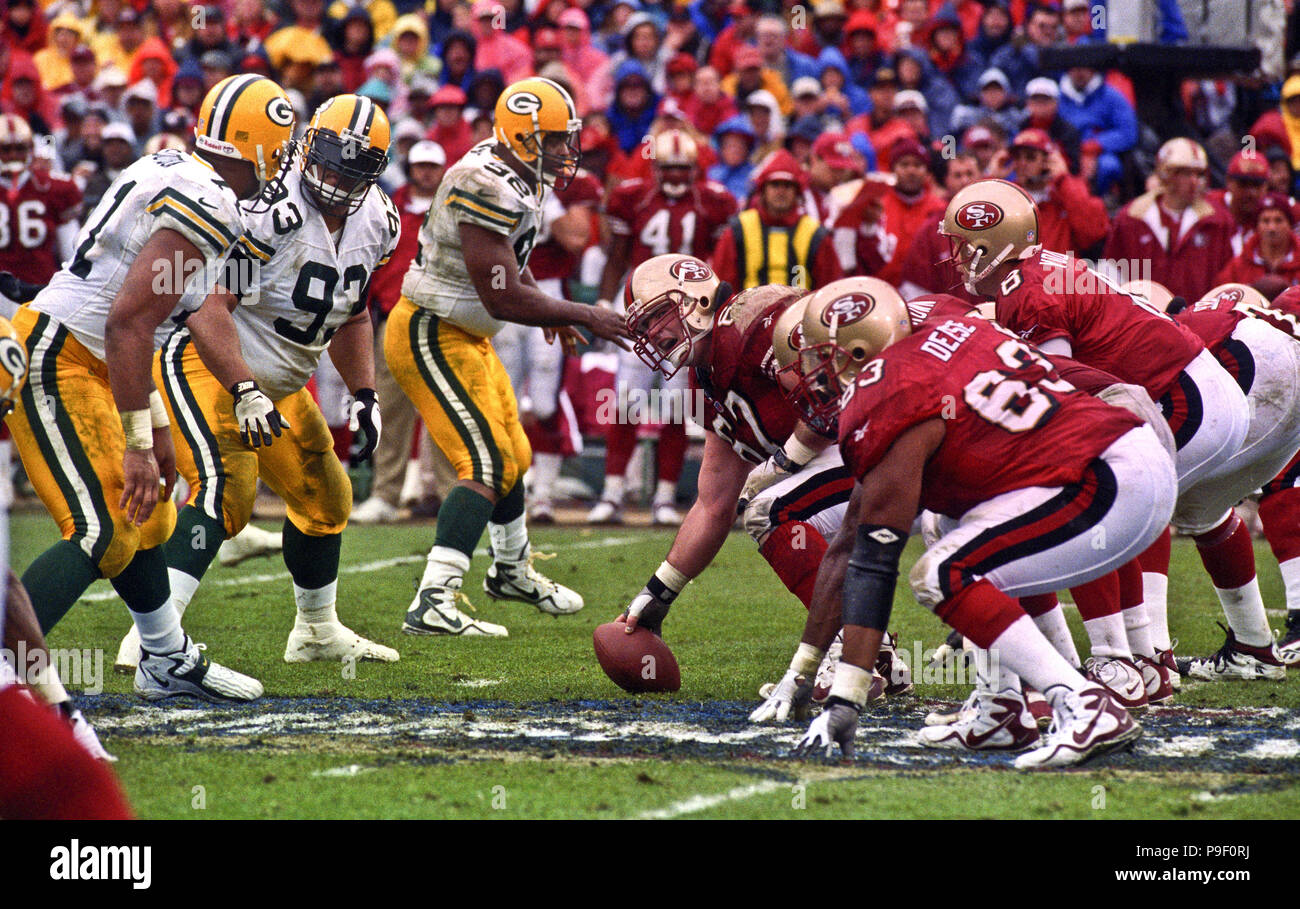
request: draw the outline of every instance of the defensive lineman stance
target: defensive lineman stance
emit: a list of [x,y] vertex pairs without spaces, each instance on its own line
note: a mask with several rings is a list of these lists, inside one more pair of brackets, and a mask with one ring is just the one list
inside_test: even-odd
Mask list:
[[[251,517],[259,475],[288,505],[283,530],[284,560],[293,580],[297,617],[283,656],[287,662],[362,660],[397,661],[398,652],[357,635],[337,620],[336,595],[341,536],[352,505],[350,478],[334,452],[330,430],[306,386],[326,349],[351,390],[353,427],[366,430],[362,457],[368,457],[378,440],[380,421],[374,387],[373,336],[365,306],[369,276],[391,253],[400,231],[397,209],[375,183],[387,162],[389,123],[383,111],[367,98],[344,94],[326,101],[316,113],[297,153],[261,200],[244,210],[244,232],[233,250],[222,281],[203,305],[164,345],[156,379],[165,391],[182,475],[192,491],[166,549],[173,604],[183,614],[223,539],[241,532]],[[249,404],[260,395],[276,403],[267,425],[279,439],[263,438]],[[133,665],[130,634],[116,665]],[[223,314],[233,309],[233,332]],[[241,370],[245,358],[252,374]]]
[[403,282],[402,296],[391,314],[384,345],[389,367],[460,477],[442,505],[435,538],[418,591],[402,623],[405,633],[506,636],[506,628],[463,614],[455,604],[472,554],[487,526],[494,560],[483,586],[489,597],[525,601],[553,615],[574,613],[584,606],[581,596],[538,573],[531,565],[522,480],[532,453],[519,419],[515,395],[490,339],[506,320],[556,329],[566,340],[578,337],[571,325],[583,325],[600,338],[619,340],[627,335],[621,318],[606,308],[584,306],[553,298],[539,291],[526,265],[540,226],[541,207],[547,187],[573,178],[579,162],[578,137],[581,126],[567,91],[548,79],[530,78],[509,86],[495,106],[495,137],[478,144],[446,173],[419,236],[420,248]]
[[[148,700],[188,694],[215,701],[249,701],[263,694],[260,682],[212,663],[181,628],[178,614],[170,608],[166,564],[161,546],[175,525],[175,510],[169,497],[176,464],[166,410],[150,376],[154,352],[191,309],[197,308],[217,266],[237,239],[238,200],[256,195],[276,171],[293,123],[292,107],[282,88],[264,77],[239,74],[214,85],[201,106],[194,154],[167,152],[145,157],[124,171],[106,193],[78,237],[76,254],[30,305],[17,311],[14,324],[31,363],[30,378],[8,423],[30,479],[64,537],[34,561],[23,578],[45,631],[58,621],[96,578],[108,577],[131,611],[143,648],[133,687]],[[254,392],[248,406],[270,405],[265,396]]]

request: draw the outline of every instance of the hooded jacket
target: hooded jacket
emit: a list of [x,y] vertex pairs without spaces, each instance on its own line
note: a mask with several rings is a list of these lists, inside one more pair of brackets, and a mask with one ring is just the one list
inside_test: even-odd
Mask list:
[[135,57],[128,78],[128,84],[134,84],[144,77],[144,62],[152,59],[162,62],[164,74],[158,85],[158,107],[163,110],[171,106],[170,93],[172,80],[178,69],[178,65],[161,39],[155,37],[144,40]]
[[608,115],[612,131],[622,152],[629,153],[638,145],[649,132],[649,128],[654,119],[660,98],[651,88],[647,105],[643,111],[626,111],[619,106],[618,93],[618,86],[627,79],[639,76],[649,85],[650,77],[644,66],[636,60],[627,60],[615,71],[615,87],[613,100],[608,110]]
[[1061,77],[1060,84],[1059,115],[1078,129],[1083,141],[1094,140],[1100,144],[1104,152],[1121,154],[1133,148],[1138,141],[1138,125],[1135,112],[1127,100],[1098,73],[1081,91],[1075,88],[1069,77]]

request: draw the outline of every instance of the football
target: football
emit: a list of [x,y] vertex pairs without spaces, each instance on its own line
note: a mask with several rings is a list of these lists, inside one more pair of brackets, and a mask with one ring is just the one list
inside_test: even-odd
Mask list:
[[681,683],[680,671],[674,655],[662,638],[646,630],[638,628],[630,634],[626,633],[624,621],[615,621],[598,626],[593,633],[593,644],[597,659],[606,675],[620,687],[629,692],[673,692],[679,690]]

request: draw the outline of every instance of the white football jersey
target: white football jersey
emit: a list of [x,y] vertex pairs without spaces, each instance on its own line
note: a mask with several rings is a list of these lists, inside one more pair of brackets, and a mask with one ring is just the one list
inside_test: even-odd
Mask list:
[[242,208],[244,231],[233,248],[224,273],[241,304],[232,313],[245,360],[259,385],[274,401],[300,390],[314,373],[334,333],[350,318],[364,311],[371,273],[389,259],[400,235],[400,217],[394,204],[376,185],[367,194],[359,210],[347,217],[336,244],[321,214],[307,195],[300,169],[292,166],[284,177],[284,193],[267,209],[254,214]]
[[504,324],[490,315],[479,298],[464,262],[458,226],[463,221],[506,236],[513,247],[520,271],[526,266],[541,227],[541,217],[545,187],[534,190],[494,152],[495,140],[490,138],[476,145],[446,172],[419,233],[419,249],[403,280],[402,295],[417,305],[430,310],[451,323],[476,336],[491,338]]
[[108,313],[135,258],[153,234],[161,228],[173,229],[192,242],[204,258],[204,268],[183,275],[178,263],[169,268],[158,262],[153,271],[156,280],[174,293],[173,279],[185,279],[185,293],[171,314],[155,331],[155,349],[159,348],[178,323],[200,305],[217,267],[241,232],[238,202],[233,191],[208,164],[191,154],[166,149],[137,161],[121,173],[86,220],[76,239],[75,253],[34,300],[31,307],[58,321],[99,359],[105,359],[104,336]]

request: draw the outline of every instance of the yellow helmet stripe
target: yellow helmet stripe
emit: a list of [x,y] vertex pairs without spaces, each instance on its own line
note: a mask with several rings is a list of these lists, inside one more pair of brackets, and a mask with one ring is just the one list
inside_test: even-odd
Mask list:
[[246,74],[233,80],[218,96],[213,105],[212,119],[208,134],[219,140],[225,141],[230,117],[230,113],[239,97],[253,84],[264,77],[254,74]]

